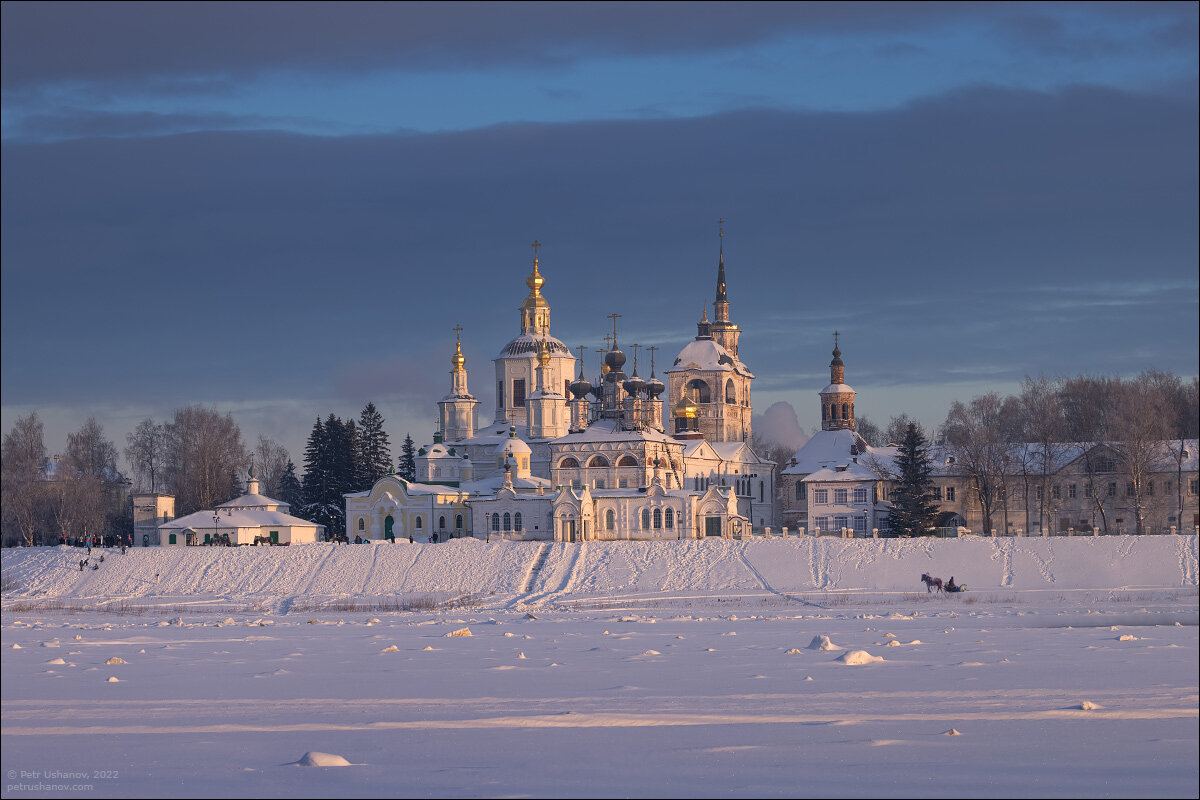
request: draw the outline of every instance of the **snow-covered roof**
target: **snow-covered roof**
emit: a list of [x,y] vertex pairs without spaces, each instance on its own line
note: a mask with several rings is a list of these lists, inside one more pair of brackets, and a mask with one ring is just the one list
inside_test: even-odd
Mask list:
[[551,441],[555,445],[567,445],[585,443],[593,443],[627,441],[651,441],[664,444],[680,445],[680,442],[659,431],[649,428],[642,430],[620,430],[616,419],[601,419],[593,423],[582,431],[570,433]]
[[[810,474],[827,467],[832,467],[850,462],[853,457],[850,451],[853,446],[860,455],[860,459],[871,450],[856,432],[846,429],[840,429],[831,431],[822,430],[815,433],[792,457],[796,462],[793,466],[790,459],[782,474]],[[886,455],[886,448],[879,448],[877,455]]]
[[179,529],[190,528],[201,532],[206,529],[221,529],[233,527],[243,528],[256,527],[289,527],[298,526],[321,527],[314,523],[280,511],[257,508],[220,510],[215,525],[213,510],[204,510],[180,517],[157,526],[161,529]]
[[289,506],[286,503],[260,494],[246,494],[237,498],[218,505],[217,508],[221,509],[252,508],[266,508],[270,510],[275,510]]
[[574,360],[574,356],[566,345],[559,340],[552,336],[542,337],[527,333],[519,335],[507,343],[498,354],[497,358],[526,358],[535,359],[542,344],[544,342],[552,358],[568,358]]
[[736,372],[750,378],[754,377],[741,361],[713,339],[695,339],[686,345],[675,360],[673,366],[667,370],[668,373],[679,372],[687,370],[710,370]]
[[803,479],[805,483],[824,482],[857,482],[878,480],[876,473],[862,464],[851,461],[841,465],[823,468],[808,475]]
[[819,393],[822,394],[854,393],[854,390],[849,385],[843,384],[829,384]]

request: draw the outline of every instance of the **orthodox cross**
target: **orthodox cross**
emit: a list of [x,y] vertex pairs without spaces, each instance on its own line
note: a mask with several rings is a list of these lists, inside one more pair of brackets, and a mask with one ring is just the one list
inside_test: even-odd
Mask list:
[[835,330],[834,334],[835,338],[835,349],[839,348],[838,347],[838,342],[839,332]]
[[617,334],[616,329],[617,321],[622,315],[614,313],[606,316],[613,320],[613,327],[612,342],[615,347],[617,340]]
[[659,349],[656,345],[647,347],[648,352],[650,352],[652,360],[652,376],[654,372],[654,364],[655,358],[654,353]]
[[637,370],[638,350],[640,345],[635,343],[631,345],[634,352],[634,364],[633,368],[635,374]]
[[460,324],[456,324],[456,325],[453,329],[456,334],[456,341],[461,342],[461,333],[463,329]]
[[719,228],[719,237],[723,239],[723,225],[725,224],[726,220],[722,218],[718,220]]
[[539,250],[543,243],[535,239],[531,246],[533,248],[533,252],[535,261],[537,260]]

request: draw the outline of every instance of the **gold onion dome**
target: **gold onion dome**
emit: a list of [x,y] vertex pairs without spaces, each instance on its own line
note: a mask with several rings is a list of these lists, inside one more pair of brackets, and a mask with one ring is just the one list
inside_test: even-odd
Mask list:
[[464,368],[465,363],[465,358],[461,350],[461,342],[456,342],[456,351],[451,360],[452,362],[452,366],[455,370]]
[[533,270],[525,282],[530,289],[530,293],[523,303],[522,308],[543,307],[549,305],[541,294],[541,290],[545,283],[544,277],[540,275],[538,267],[538,261],[535,257],[533,266]]
[[672,413],[675,418],[697,418],[699,410],[698,407],[685,394],[673,408]]

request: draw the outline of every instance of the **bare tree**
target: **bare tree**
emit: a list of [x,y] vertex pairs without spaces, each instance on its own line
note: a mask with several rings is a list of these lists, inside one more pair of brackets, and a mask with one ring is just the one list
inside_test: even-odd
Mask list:
[[29,547],[36,543],[43,511],[43,491],[42,473],[46,460],[42,423],[35,412],[16,421],[12,430],[3,438],[2,453],[2,505],[5,542],[17,538]]
[[[883,434],[885,440],[884,444],[897,444],[903,440],[905,436],[907,428],[909,424],[917,424],[919,429],[921,428],[920,423],[913,419],[906,413],[902,413],[891,418],[887,427]],[[922,434],[926,433],[922,430]]]
[[260,482],[260,493],[273,498],[278,498],[281,493],[281,482],[290,460],[287,450],[281,445],[265,435],[260,435],[253,454]]
[[140,488],[156,493],[163,484],[163,472],[167,455],[169,438],[166,426],[155,422],[149,418],[142,421],[132,433],[128,434],[125,455],[133,470]]
[[967,406],[957,401],[952,405],[943,428],[946,441],[945,446],[955,460],[955,465],[967,477],[974,496],[980,506],[983,527],[985,532],[993,529],[993,516],[1004,489],[1004,477],[1010,467],[1010,454],[1008,444],[1002,436],[1002,415],[1003,401],[997,393],[989,393],[974,399]]
[[168,445],[164,473],[176,496],[176,507],[178,516],[209,508],[230,499],[230,474],[248,466],[248,455],[241,438],[240,430],[230,414],[222,415],[214,409],[190,406],[176,410],[173,421],[167,425]]
[[885,432],[879,428],[876,424],[865,415],[859,414],[855,420],[855,430],[870,447],[881,447],[886,445],[890,442],[885,438]]
[[117,450],[113,443],[104,437],[103,428],[96,421],[94,417],[89,417],[78,432],[69,434],[66,455],[66,463],[77,475],[94,477],[102,481],[114,481],[119,479],[116,467]]
[[1081,376],[1063,381],[1059,389],[1059,402],[1063,409],[1066,437],[1082,452],[1081,463],[1085,477],[1084,496],[1091,501],[1093,527],[1097,521],[1106,533],[1110,530],[1107,486],[1102,485],[1115,469],[1114,452],[1106,443],[1110,440],[1115,415],[1115,398],[1123,391],[1120,378],[1087,376]]
[[1065,442],[1067,430],[1063,407],[1060,401],[1060,382],[1042,377],[1035,379],[1025,377],[1018,400],[1020,414],[1022,465],[1023,474],[1031,474],[1034,482],[1039,524],[1039,528],[1044,531],[1053,526],[1055,513],[1061,505],[1061,497],[1051,479],[1062,465],[1063,458],[1078,449]]
[[1146,373],[1137,379],[1125,383],[1116,403],[1116,423],[1114,427],[1114,444],[1119,452],[1132,494],[1135,519],[1135,533],[1146,533],[1146,520],[1153,492],[1152,473],[1160,471],[1165,453],[1161,444],[1172,435],[1170,401],[1165,392]]

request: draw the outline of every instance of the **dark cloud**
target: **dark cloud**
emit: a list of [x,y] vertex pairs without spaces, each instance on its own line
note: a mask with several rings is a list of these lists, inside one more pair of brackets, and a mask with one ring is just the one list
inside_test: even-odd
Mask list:
[[[274,68],[359,71],[389,67],[459,69],[496,65],[559,67],[587,55],[667,54],[727,49],[792,33],[902,33],[959,19],[972,19],[1004,28],[1011,35],[1044,48],[1058,47],[1071,36],[1060,24],[1061,7],[1034,12],[1002,3],[623,3],[198,3],[88,3],[5,3],[2,7],[3,86],[6,91],[57,81],[159,81],[175,76],[198,76],[219,82],[226,76]],[[1163,18],[1165,25],[1196,18],[1194,4],[1142,4],[1071,4],[1070,12],[1109,18]]]
[[214,112],[202,113],[111,112],[82,109],[70,109],[47,113],[30,114],[14,122],[5,135],[11,138],[48,141],[60,139],[102,137],[134,137],[157,136],[197,131],[287,129],[306,128],[313,132],[336,134],[348,133],[344,127],[317,120],[288,117],[269,117],[258,115],[243,115]]
[[3,144],[1,375],[5,405],[63,402],[63,398],[165,404],[311,398],[319,413],[332,395],[352,410],[379,393],[403,405],[422,394],[431,405],[447,388],[452,326],[461,322],[473,387],[488,409],[492,400],[491,358],[516,328],[531,239],[539,237],[555,333],[570,345],[598,345],[612,312],[622,313],[622,343],[658,344],[660,375],[713,295],[717,217],[726,216],[729,292],[758,391],[797,392],[796,408],[811,409],[807,395],[825,383],[831,330],[841,329],[851,384],[940,387],[1017,373],[1140,372],[1145,366],[1191,372],[1197,350],[1197,100],[1083,89],[1047,94],[975,88],[885,112],[849,114],[746,111],[694,119],[502,126],[453,134],[322,138],[265,132],[213,132],[151,138]]

